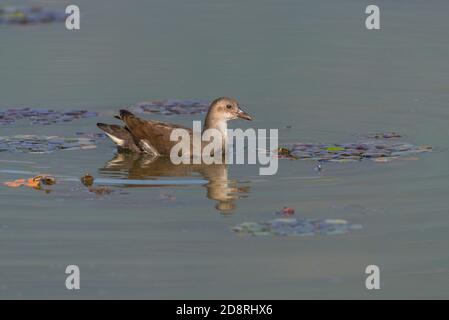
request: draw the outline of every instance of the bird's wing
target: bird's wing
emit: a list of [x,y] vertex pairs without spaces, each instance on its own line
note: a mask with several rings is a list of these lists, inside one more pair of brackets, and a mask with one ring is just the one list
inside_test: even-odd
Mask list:
[[171,123],[149,120],[143,120],[126,110],[120,110],[120,118],[125,123],[135,142],[140,148],[149,153],[156,153],[160,155],[169,155],[171,148],[178,142],[174,141],[170,141],[171,132],[175,129],[185,129],[191,135],[192,131],[191,129],[180,125]]
[[106,134],[113,142],[117,144],[117,146],[124,149],[128,149],[132,151],[138,152],[140,151],[139,147],[135,144],[134,140],[130,132],[124,127],[117,125],[112,125],[101,123],[97,123],[97,126],[106,133]]

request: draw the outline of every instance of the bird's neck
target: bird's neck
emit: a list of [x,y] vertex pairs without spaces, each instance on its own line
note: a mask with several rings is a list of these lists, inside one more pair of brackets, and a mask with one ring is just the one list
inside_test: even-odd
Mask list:
[[223,149],[226,149],[228,141],[227,130],[227,121],[221,118],[218,118],[210,117],[209,114],[206,118],[203,130],[203,132],[208,129],[215,129],[219,131],[220,132],[223,139]]

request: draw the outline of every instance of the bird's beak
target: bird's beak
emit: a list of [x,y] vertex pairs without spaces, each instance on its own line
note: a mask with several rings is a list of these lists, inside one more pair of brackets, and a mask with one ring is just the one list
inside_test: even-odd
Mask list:
[[247,113],[240,108],[239,109],[237,113],[237,117],[243,119],[250,121],[252,121],[252,117]]

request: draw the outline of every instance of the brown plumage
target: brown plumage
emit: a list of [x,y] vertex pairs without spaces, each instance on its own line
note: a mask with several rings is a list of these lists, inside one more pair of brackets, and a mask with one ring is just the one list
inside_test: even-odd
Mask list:
[[105,132],[112,140],[116,142],[118,149],[130,150],[134,152],[140,152],[140,148],[136,145],[132,136],[130,132],[124,127],[117,125],[110,125],[102,123],[97,123],[97,126]]
[[[127,110],[120,110],[120,114],[117,118],[124,122],[125,127],[121,127],[116,125],[96,124],[102,130],[121,148],[127,149],[134,152],[146,153],[156,155],[164,155],[169,156],[172,147],[179,142],[170,140],[171,132],[175,129],[186,129],[191,137],[193,133],[192,129],[176,124],[151,120],[143,120]],[[247,120],[253,120],[250,116],[240,108],[237,101],[233,99],[223,97],[217,99],[212,102],[207,113],[204,125],[204,130],[212,128],[220,131],[225,139],[227,135],[227,121],[239,118]]]

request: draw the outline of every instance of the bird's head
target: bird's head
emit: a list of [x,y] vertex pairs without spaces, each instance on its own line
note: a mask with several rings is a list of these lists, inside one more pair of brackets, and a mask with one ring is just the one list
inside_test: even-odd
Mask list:
[[209,115],[213,118],[220,118],[226,120],[226,121],[236,119],[238,118],[250,121],[253,119],[249,114],[242,110],[238,103],[235,99],[225,97],[221,97],[214,100],[211,104],[209,110]]

